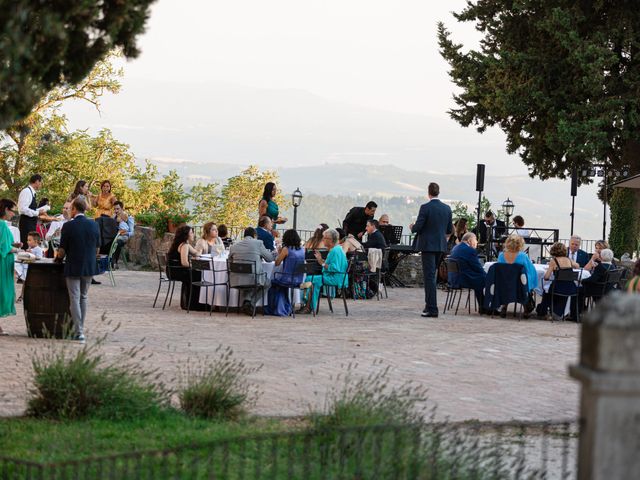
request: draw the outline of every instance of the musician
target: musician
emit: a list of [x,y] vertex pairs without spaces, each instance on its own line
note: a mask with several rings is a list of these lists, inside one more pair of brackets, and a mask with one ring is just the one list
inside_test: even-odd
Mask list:
[[474,232],[478,238],[480,244],[486,244],[489,236],[489,232],[491,232],[491,239],[497,239],[506,234],[506,226],[504,222],[497,219],[494,213],[490,210],[485,213],[484,220],[479,226],[474,229]]

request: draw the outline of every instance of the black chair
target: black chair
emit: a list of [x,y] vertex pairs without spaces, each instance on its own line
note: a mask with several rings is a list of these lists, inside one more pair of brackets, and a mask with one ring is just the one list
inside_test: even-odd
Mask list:
[[168,259],[167,255],[165,253],[166,271],[167,279],[171,282],[167,291],[163,305],[163,311],[167,304],[167,298],[169,302],[168,306],[171,306],[173,296],[176,282],[182,282],[189,274],[189,268],[183,266],[179,264],[172,264]]
[[[195,259],[190,259],[190,273],[189,296],[189,302],[187,308],[187,312],[188,314],[191,301],[192,291],[193,287],[196,286],[201,288],[205,288],[206,299],[208,300],[208,290],[211,286],[215,288],[215,284],[216,283],[204,280],[204,272],[211,271],[213,275],[212,261],[209,259],[205,260]],[[210,317],[212,313],[214,302],[212,298],[210,306]],[[195,274],[199,272],[199,276]]]
[[618,285],[619,285],[623,276],[623,269],[617,268],[612,268],[606,273],[605,281],[593,283],[592,285],[594,289],[598,290],[599,295],[590,294],[587,298],[587,308],[590,309],[594,307],[596,302],[596,297],[598,300],[603,297]]
[[[267,276],[265,272],[257,272],[257,262],[253,261],[227,260],[227,268],[228,272],[227,289],[226,316],[228,316],[229,306],[230,290],[233,289],[239,290],[238,295],[237,308],[239,313],[240,307],[240,291],[253,290],[256,301],[253,305],[252,314],[253,319],[256,313],[258,294],[260,292],[264,301],[265,284]],[[241,274],[253,280],[246,283],[232,283],[231,274]],[[264,315],[264,307],[263,312]]]
[[[565,304],[567,300],[572,301],[571,299],[575,298],[575,302],[576,321],[579,322],[579,314],[578,301],[579,295],[577,286],[574,292],[570,294],[566,293],[561,293],[557,292],[557,288],[563,284],[573,284],[575,287],[575,282],[580,282],[581,271],[575,271],[571,268],[562,268],[554,271],[554,279],[549,289],[549,292],[551,300],[551,317],[553,322],[554,314],[554,303],[555,297],[560,297],[565,299]],[[564,314],[562,318],[564,321]]]
[[[367,279],[367,284],[369,284],[371,280],[375,281],[377,286],[376,295],[377,300],[379,301],[381,296],[380,289],[380,284],[382,284],[384,289],[385,298],[388,298],[387,287],[388,262],[390,250],[387,248],[383,250],[383,255],[381,267],[376,272],[372,272],[368,267],[363,274]],[[368,264],[368,259],[366,254],[364,254],[364,258],[357,256],[355,258]]]
[[[301,282],[294,283],[295,277],[318,274],[321,269],[320,265],[315,261],[313,262],[299,262],[296,266],[292,274],[281,272],[275,272],[272,285],[276,284],[287,288],[289,297],[292,307],[292,315],[295,319],[295,312],[294,295],[296,290],[300,291],[301,290],[300,286]],[[311,311],[315,318],[315,308]]]
[[[454,286],[448,281],[446,286],[447,292],[443,313],[445,315],[447,310],[452,308],[457,296],[459,301],[456,303],[455,315],[457,315],[461,299],[465,290],[467,291],[467,298],[465,307],[468,307],[469,314],[471,314],[471,295],[472,289],[468,287]],[[459,274],[460,272],[458,263],[455,259],[447,258],[445,260],[448,273],[454,273]],[[476,305],[475,292],[474,293],[474,309],[477,309]]]
[[[345,316],[349,315],[346,296],[346,293],[349,287],[348,282],[349,275],[353,264],[353,257],[349,259],[346,271],[342,273],[334,272],[324,272],[319,274],[322,275],[323,282],[320,288],[320,292],[315,310],[316,314],[319,312],[320,301],[323,295],[327,298],[327,300],[330,312],[333,314],[333,310],[331,298],[328,289],[336,289],[336,299],[339,295],[342,297],[345,310]],[[347,287],[338,287],[334,285],[324,285],[324,275],[331,276],[338,279],[340,285],[344,285],[346,279]]]
[[164,252],[157,252],[156,255],[158,264],[159,276],[159,282],[157,291],[152,308],[155,308],[157,301],[161,288],[164,283],[169,283],[168,290],[171,290],[174,281],[170,280],[166,275],[167,258],[167,254]]
[[321,254],[322,258],[325,259],[327,258],[329,252],[328,249],[322,248],[320,249],[309,249],[305,251],[305,260],[311,260],[315,261],[315,251],[318,250]]

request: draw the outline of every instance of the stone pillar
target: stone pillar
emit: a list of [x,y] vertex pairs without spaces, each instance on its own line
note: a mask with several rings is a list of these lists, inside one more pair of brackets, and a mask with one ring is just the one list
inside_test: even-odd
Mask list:
[[605,298],[591,314],[585,316],[581,337],[580,365],[570,366],[570,375],[581,383],[580,430],[578,469],[578,479],[583,480],[617,480],[640,479],[640,296],[616,293]]

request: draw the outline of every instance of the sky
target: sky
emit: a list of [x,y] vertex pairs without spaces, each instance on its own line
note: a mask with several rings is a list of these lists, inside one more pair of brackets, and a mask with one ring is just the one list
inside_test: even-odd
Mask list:
[[[146,32],[138,39],[142,54],[136,59],[125,62],[122,94],[104,97],[100,116],[88,105],[65,106],[72,128],[112,128],[116,137],[130,144],[135,154],[143,158],[166,158],[228,163],[256,163],[271,167],[343,161],[362,163],[392,164],[406,169],[449,173],[453,170],[475,172],[475,163],[486,163],[488,176],[519,176],[530,190],[544,194],[544,182],[526,179],[527,170],[517,157],[506,154],[504,135],[495,129],[479,135],[474,129],[462,128],[447,116],[455,89],[447,74],[448,66],[437,51],[436,22],[443,21],[452,32],[455,41],[471,47],[480,39],[472,25],[457,24],[451,12],[464,9],[465,0],[437,2],[421,0],[386,1],[374,0],[234,0],[158,0],[153,6]],[[581,195],[594,196],[593,188],[583,187]],[[589,202],[589,210],[597,204]]]

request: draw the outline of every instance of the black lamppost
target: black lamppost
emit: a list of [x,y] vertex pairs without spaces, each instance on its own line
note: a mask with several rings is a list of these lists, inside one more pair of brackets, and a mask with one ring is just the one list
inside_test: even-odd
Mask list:
[[293,229],[297,231],[297,209],[301,204],[303,196],[298,187],[293,193],[292,196],[292,204],[294,208],[293,225]]
[[515,206],[513,202],[508,198],[502,203],[502,208],[507,220],[506,223],[506,232],[505,232],[508,236],[509,224],[509,220],[511,216],[513,213]]

